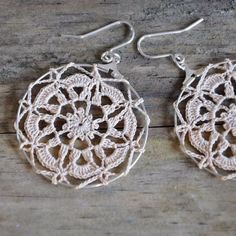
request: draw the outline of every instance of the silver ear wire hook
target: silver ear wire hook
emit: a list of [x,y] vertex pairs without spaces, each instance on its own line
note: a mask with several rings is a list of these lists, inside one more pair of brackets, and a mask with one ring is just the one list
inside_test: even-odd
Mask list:
[[131,33],[131,35],[129,39],[124,42],[119,44],[120,45],[115,46],[104,52],[101,56],[101,60],[106,63],[109,63],[113,61],[113,60],[117,63],[121,62],[120,61],[120,55],[116,53],[113,52],[131,43],[133,40],[135,36],[135,32],[133,27],[129,22],[125,21],[116,21],[114,22],[97,29],[81,35],[60,35],[64,37],[69,37],[74,38],[83,39],[90,36],[94,35],[100,32],[122,24],[128,26],[129,30]]
[[175,34],[179,34],[190,30],[196,26],[204,20],[205,19],[201,18],[199,19],[185,28],[180,30],[168,31],[155,33],[143,35],[144,36],[140,37],[137,43],[137,48],[141,55],[147,58],[152,59],[156,59],[160,58],[171,57],[173,60],[177,65],[179,67],[184,70],[185,70],[184,60],[185,60],[184,56],[181,54],[172,54],[170,53],[158,55],[149,55],[143,52],[141,45],[142,41],[146,39],[147,38],[157,37],[159,36]]

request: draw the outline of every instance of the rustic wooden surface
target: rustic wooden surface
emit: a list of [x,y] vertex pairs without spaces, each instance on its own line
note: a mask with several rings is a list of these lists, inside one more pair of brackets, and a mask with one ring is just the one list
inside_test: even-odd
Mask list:
[[138,54],[134,45],[121,50],[122,61],[119,68],[144,99],[151,120],[150,137],[145,154],[128,176],[104,188],[80,191],[52,186],[43,178],[33,173],[19,151],[13,126],[17,108],[17,100],[21,98],[28,84],[52,67],[73,61],[90,63],[98,61],[100,52],[123,39],[124,33],[123,28],[103,33],[85,41],[61,38],[59,34],[66,33],[80,34],[116,20],[128,20],[135,26],[138,37],[147,32],[155,32],[167,29],[175,29],[183,27],[202,16],[206,21],[190,32],[176,37],[164,37],[157,40],[146,42],[146,50],[152,53],[162,53],[170,51],[184,53],[192,69],[227,58],[236,58],[236,1],[223,1],[189,0],[185,1],[169,0],[164,1],[150,0],[129,1],[125,0],[98,1],[90,0],[39,0],[0,0],[0,151],[0,236],[79,235],[83,236],[102,235],[143,235],[147,236],[158,235],[215,235],[236,235],[236,199],[235,182],[223,182],[198,169],[180,152],[176,140],[172,134],[173,126],[173,113],[172,104],[179,92],[184,74],[177,69],[170,60],[166,59],[149,61]]

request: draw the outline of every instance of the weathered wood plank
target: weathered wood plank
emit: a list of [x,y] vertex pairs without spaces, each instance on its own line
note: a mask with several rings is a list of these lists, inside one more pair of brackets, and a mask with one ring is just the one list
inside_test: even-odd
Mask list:
[[19,153],[13,127],[17,106],[17,100],[21,98],[29,84],[44,73],[51,67],[56,67],[72,61],[92,63],[99,62],[100,53],[123,39],[125,34],[122,28],[101,34],[84,41],[61,38],[60,34],[67,33],[80,34],[116,20],[128,20],[135,25],[137,36],[147,33],[181,28],[200,17],[206,21],[190,32],[176,37],[165,37],[144,43],[145,48],[151,53],[179,52],[185,54],[189,65],[193,68],[219,61],[226,57],[236,58],[235,45],[236,21],[236,0],[197,1],[189,0],[182,1],[170,0],[165,1],[149,0],[113,0],[93,1],[79,0],[27,0],[0,0],[0,134],[0,225],[0,236],[20,235],[49,236],[60,235],[139,235],[143,236],[162,235],[202,235],[235,235],[236,197],[233,181],[223,182],[198,169],[180,152],[175,139],[171,137],[172,128],[160,128],[164,126],[173,126],[173,113],[172,104],[179,92],[184,73],[178,70],[169,59],[155,60],[151,61],[143,58],[138,54],[135,45],[120,50],[122,58],[119,68],[144,99],[152,121],[151,127],[160,127],[150,129],[150,137],[145,154],[128,176],[104,188],[76,191],[68,188],[51,186],[45,179],[33,173],[28,164]]
[[[235,22],[236,14],[234,1],[213,1],[183,1],[179,2],[173,1],[72,1],[12,1],[0,1],[0,63],[1,67],[0,94],[0,132],[14,132],[13,127],[17,106],[16,102],[24,93],[29,83],[33,81],[44,73],[51,67],[55,67],[72,61],[93,63],[99,61],[99,56],[101,52],[123,39],[124,32],[122,28],[109,32],[105,32],[85,40],[69,39],[61,38],[59,34],[68,33],[79,34],[119,19],[129,20],[134,24],[138,37],[144,33],[153,32],[169,29],[176,29],[184,26],[200,17],[204,17],[206,21],[190,32],[176,37],[165,37],[148,42],[144,45],[150,53],[180,52],[185,55],[191,67],[195,68],[210,63],[221,60],[226,57],[234,58],[236,54],[234,46],[236,27]],[[179,92],[184,73],[179,71],[169,59],[155,60],[151,61],[143,58],[137,52],[134,45],[121,50],[122,61],[119,66],[120,70],[143,97],[152,121],[151,126],[173,126],[173,113],[172,104]]]
[[236,227],[234,223],[236,206],[236,194],[233,190],[235,182],[223,182],[196,168],[179,150],[174,140],[170,136],[171,129],[161,128],[151,129],[150,138],[145,155],[134,168],[129,175],[107,187],[78,191],[60,186],[52,186],[43,178],[33,173],[28,164],[17,151],[17,142],[14,136],[10,134],[1,135],[0,144],[0,171],[1,175],[0,202],[0,221],[1,235],[7,236],[12,235],[104,235],[235,235]]

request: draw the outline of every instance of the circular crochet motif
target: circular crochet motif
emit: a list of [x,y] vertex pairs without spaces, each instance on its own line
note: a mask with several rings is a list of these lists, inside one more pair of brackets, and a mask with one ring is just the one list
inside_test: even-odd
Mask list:
[[183,150],[190,157],[198,164],[199,168],[204,168],[216,175],[220,176],[223,180],[236,178],[236,78],[235,61],[226,60],[224,62],[208,66],[198,75],[193,75],[185,81],[181,94],[175,104],[176,116],[175,124],[176,132]]
[[103,65],[80,65],[71,63],[66,66],[51,70],[29,86],[28,90],[20,103],[15,126],[20,147],[25,153],[28,160],[37,173],[49,178],[53,184],[62,183],[80,188],[87,186],[94,187],[107,184],[128,173],[142,154],[146,143],[149,119],[144,108],[143,101],[125,79],[115,70]]

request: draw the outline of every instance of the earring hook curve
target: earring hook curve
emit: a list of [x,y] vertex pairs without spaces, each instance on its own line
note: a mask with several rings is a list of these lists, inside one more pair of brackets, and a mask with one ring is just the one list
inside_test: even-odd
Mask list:
[[75,35],[65,34],[61,35],[62,37],[66,37],[82,39],[86,38],[101,32],[102,31],[109,29],[115,26],[121,25],[122,24],[127,26],[131,34],[131,36],[125,41],[121,43],[116,46],[112,47],[106,51],[101,55],[101,60],[106,63],[111,63],[114,59],[116,63],[119,63],[120,61],[120,55],[116,53],[113,52],[129,44],[133,41],[135,36],[135,32],[133,26],[127,21],[116,21],[112,23],[111,23],[99,28],[84,34],[79,35]]
[[178,34],[185,32],[190,30],[199,24],[205,19],[201,18],[199,19],[188,26],[184,28],[179,30],[167,31],[160,32],[156,33],[147,34],[140,37],[137,43],[137,49],[141,55],[147,58],[152,59],[156,59],[160,58],[171,57],[178,66],[182,69],[183,69],[181,64],[178,63],[184,63],[184,59],[183,55],[179,54],[173,54],[169,53],[157,55],[150,55],[144,52],[142,49],[141,45],[142,41],[146,39],[147,38],[151,38],[165,35]]

